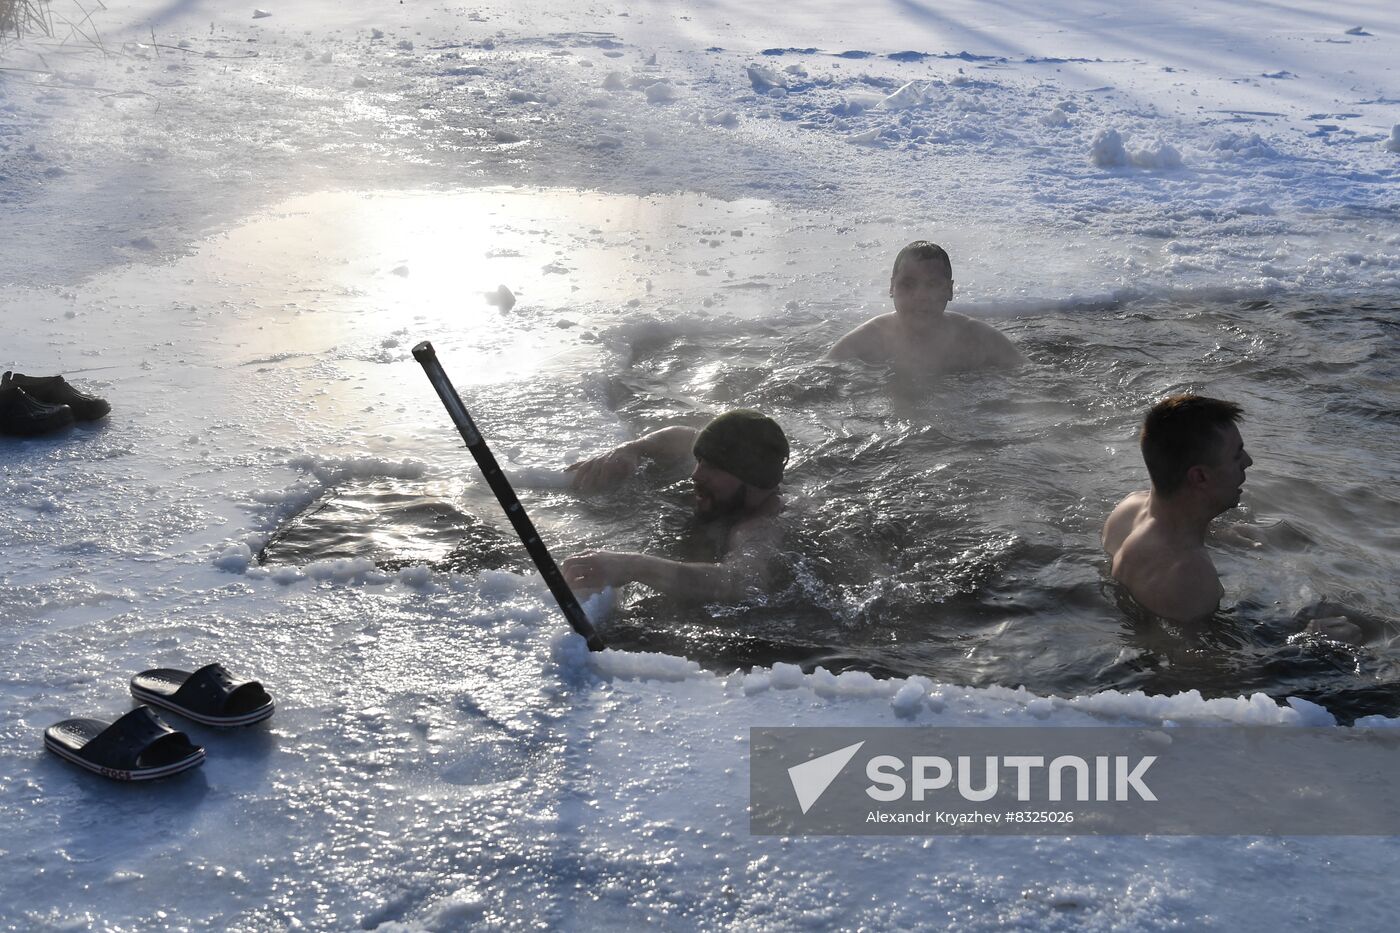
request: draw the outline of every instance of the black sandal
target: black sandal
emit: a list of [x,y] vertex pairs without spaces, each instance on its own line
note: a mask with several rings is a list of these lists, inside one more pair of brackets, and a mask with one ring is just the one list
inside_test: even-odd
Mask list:
[[166,777],[201,765],[205,759],[205,749],[192,743],[184,733],[170,728],[147,707],[140,706],[110,724],[95,719],[68,719],[46,728],[44,739],[48,750],[85,769],[115,780],[136,781]]
[[132,678],[130,684],[131,694],[140,701],[160,706],[201,724],[213,726],[243,726],[253,724],[271,716],[275,709],[273,701],[258,681],[236,681],[221,664],[213,663],[192,672],[170,669],[155,669],[142,672]]

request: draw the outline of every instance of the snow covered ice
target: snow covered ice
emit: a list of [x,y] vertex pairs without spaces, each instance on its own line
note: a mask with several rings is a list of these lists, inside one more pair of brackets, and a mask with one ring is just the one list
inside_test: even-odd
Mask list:
[[[972,3],[684,7],[645,0],[594,9],[537,0],[425,9],[416,4],[166,5],[130,0],[93,14],[110,57],[79,43],[6,45],[0,69],[0,365],[29,373],[62,372],[113,402],[107,424],[0,448],[0,510],[10,541],[0,582],[0,927],[30,929],[554,927],[1276,929],[1324,916],[1351,930],[1393,926],[1395,849],[1389,838],[762,838],[748,835],[747,734],[751,725],[1333,724],[1334,716],[1308,700],[1102,690],[1069,695],[774,663],[726,674],[676,654],[587,650],[564,626],[538,578],[495,569],[467,575],[348,559],[259,567],[255,555],[280,525],[337,482],[395,480],[490,505],[408,348],[428,337],[558,539],[587,542],[598,531],[559,503],[557,467],[630,433],[607,403],[620,362],[645,351],[775,332],[776,354],[815,325],[840,330],[881,309],[889,258],[904,241],[927,234],[951,248],[962,310],[996,316],[1022,341],[1073,328],[1078,311],[1176,301],[1266,301],[1297,293],[1393,306],[1400,275],[1397,11],[1376,2],[1276,8],[1256,18],[1221,0],[1182,10],[1080,2],[1007,8]],[[130,706],[125,679],[139,670],[217,661],[266,683],[279,708],[267,726],[234,734],[189,727],[210,758],[201,772],[153,788],[110,786],[42,753],[42,728],[69,715],[112,719]],[[723,391],[725,359],[669,360],[664,352],[626,373]],[[1380,533],[1323,566],[1332,581],[1383,551]],[[1336,344],[1319,366],[1342,370],[1387,342]],[[1285,567],[1256,592],[1286,602],[1307,597]],[[1343,490],[1325,508],[1387,514],[1388,502]],[[1156,392],[1129,369],[1111,369],[1126,394]],[[1231,366],[1228,324],[1205,354]],[[817,418],[798,425],[805,451],[823,439]],[[809,369],[778,400],[800,410]],[[1093,384],[1100,371],[1078,359],[1066,378]],[[1164,382],[1191,380],[1188,363],[1170,360]]]

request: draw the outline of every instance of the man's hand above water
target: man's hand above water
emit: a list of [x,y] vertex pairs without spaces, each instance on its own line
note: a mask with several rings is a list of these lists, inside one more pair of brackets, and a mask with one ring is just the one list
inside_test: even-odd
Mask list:
[[589,551],[567,558],[559,565],[565,580],[576,594],[590,594],[608,587],[617,586],[630,581],[629,566],[639,555],[621,552],[601,551]]

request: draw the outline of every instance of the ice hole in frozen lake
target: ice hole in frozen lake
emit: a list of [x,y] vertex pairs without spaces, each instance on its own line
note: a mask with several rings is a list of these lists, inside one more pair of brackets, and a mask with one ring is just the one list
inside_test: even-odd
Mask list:
[[[1052,248],[1005,232],[924,229],[899,218],[796,213],[760,201],[721,202],[697,194],[643,198],[574,191],[322,193],[286,203],[202,244],[196,254],[165,267],[130,267],[102,280],[82,296],[73,328],[100,310],[109,316],[106,355],[140,376],[112,375],[129,418],[147,410],[152,436],[168,437],[173,399],[200,399],[198,420],[179,413],[171,442],[151,448],[161,472],[199,477],[194,502],[220,508],[217,491],[247,490],[249,469],[277,471],[252,500],[281,503],[240,531],[213,523],[194,533],[224,542],[273,534],[298,504],[329,492],[329,504],[300,520],[303,546],[294,561],[342,554],[452,568],[462,539],[483,563],[454,565],[471,574],[497,560],[523,562],[492,498],[409,350],[428,338],[500,458],[537,475],[668,422],[701,423],[724,408],[757,407],[779,419],[797,450],[786,482],[792,504],[784,589],[773,599],[736,607],[677,607],[637,593],[622,608],[608,633],[616,646],[686,655],[719,670],[778,661],[1078,694],[1108,687],[1164,691],[1199,688],[1211,696],[1259,689],[1314,698],[1352,714],[1400,709],[1384,646],[1355,651],[1291,640],[1296,612],[1320,596],[1386,615],[1394,604],[1393,545],[1367,530],[1382,501],[1338,498],[1310,465],[1324,451],[1333,474],[1384,485],[1378,454],[1393,447],[1386,309],[1358,304],[1332,312],[1330,305],[1206,300],[1191,294],[1026,313],[1000,323],[1037,364],[1012,378],[961,375],[901,395],[879,372],[862,372],[820,360],[839,333],[884,307],[889,258],[912,235],[931,234],[951,246],[961,287],[978,296],[1011,295],[1032,278],[1045,296],[1059,288],[1053,276],[1090,284],[1106,280],[1074,262],[1072,242]],[[1260,554],[1227,541],[1216,543],[1226,583],[1255,609],[1221,623],[1226,643],[1203,653],[1132,624],[1105,593],[1096,530],[1115,499],[1142,483],[1131,434],[1144,406],[1185,373],[1193,384],[1239,398],[1250,412],[1250,445],[1270,452],[1252,472],[1240,521],[1266,526],[1287,518],[1305,532],[1307,547]],[[588,547],[692,554],[686,484],[649,476],[615,496],[582,499],[540,483],[521,495],[558,558]],[[1332,416],[1299,433],[1286,412],[1327,410]],[[1108,244],[1083,261],[1111,265],[1131,245]],[[297,540],[289,529],[269,553]]]

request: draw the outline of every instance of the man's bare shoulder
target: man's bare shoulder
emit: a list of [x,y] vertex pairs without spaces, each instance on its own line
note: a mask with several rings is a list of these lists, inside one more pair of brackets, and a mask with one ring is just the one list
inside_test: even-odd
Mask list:
[[1116,506],[1104,523],[1101,535],[1101,542],[1104,549],[1110,556],[1114,556],[1133,529],[1146,508],[1149,495],[1147,489],[1128,495]]
[[1155,566],[1147,568],[1129,588],[1129,593],[1147,610],[1166,619],[1181,622],[1195,622],[1209,617],[1218,607],[1222,592],[1217,571],[1203,547],[1161,556]]
[[1111,561],[1111,574],[1142,607],[1155,615],[1178,622],[1193,622],[1206,618],[1217,608],[1222,592],[1217,572],[1204,546],[1183,540],[1152,515],[1150,491],[1138,491],[1124,498],[1106,520],[1102,532],[1102,544]]
[[886,336],[896,316],[892,313],[886,313],[869,319],[839,339],[827,353],[827,357],[833,359],[860,359],[868,361],[881,361],[888,357]]
[[955,312],[945,311],[945,320],[952,324],[958,350],[968,355],[978,368],[997,366],[1014,366],[1025,362],[1025,358],[1015,343],[997,328],[986,322]]

